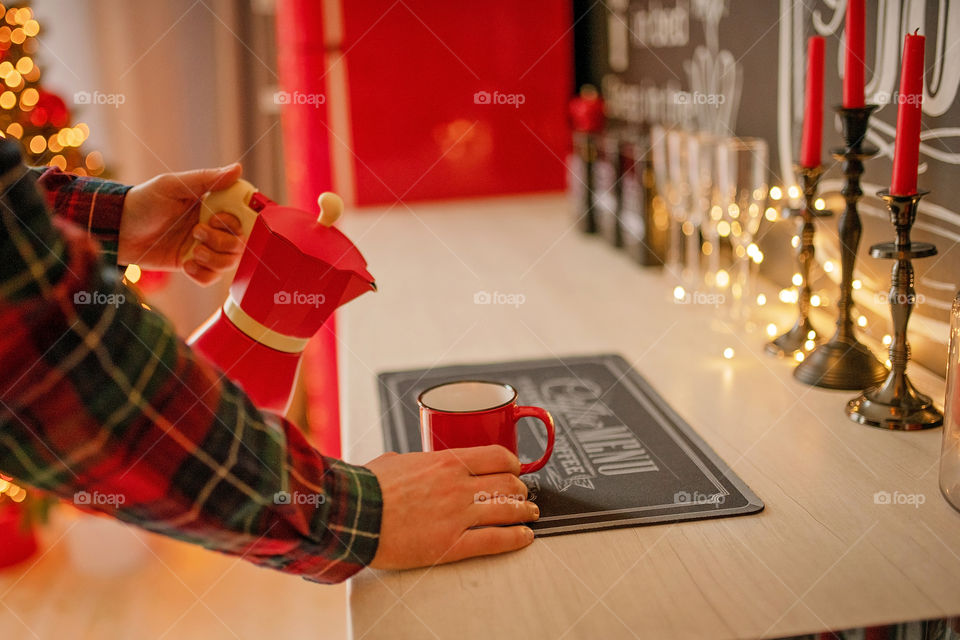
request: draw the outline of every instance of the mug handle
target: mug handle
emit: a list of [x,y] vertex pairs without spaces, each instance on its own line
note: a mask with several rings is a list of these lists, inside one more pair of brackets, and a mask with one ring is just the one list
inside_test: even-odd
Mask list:
[[526,406],[519,406],[515,409],[514,416],[514,423],[518,422],[522,417],[533,417],[543,422],[547,432],[547,444],[544,453],[540,459],[533,462],[521,464],[520,474],[527,474],[541,469],[547,462],[553,450],[555,439],[555,428],[554,421],[550,413],[540,407]]

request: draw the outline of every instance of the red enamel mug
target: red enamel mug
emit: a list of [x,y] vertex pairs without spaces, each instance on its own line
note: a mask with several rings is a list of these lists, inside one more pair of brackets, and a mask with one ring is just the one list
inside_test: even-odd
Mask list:
[[511,385],[493,382],[468,380],[446,383],[431,387],[421,393],[418,398],[423,450],[429,451],[500,444],[516,455],[518,451],[517,422],[523,417],[533,417],[543,422],[547,433],[547,443],[544,454],[539,460],[521,464],[520,474],[530,473],[540,469],[546,464],[554,448],[555,430],[553,418],[546,410],[538,407],[518,405],[518,392]]

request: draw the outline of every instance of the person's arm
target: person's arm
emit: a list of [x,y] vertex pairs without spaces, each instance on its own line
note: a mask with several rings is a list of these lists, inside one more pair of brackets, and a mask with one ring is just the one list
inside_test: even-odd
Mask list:
[[2,176],[0,258],[0,390],[0,470],[16,479],[145,528],[321,582],[341,581],[372,561],[378,546],[382,505],[379,483],[369,470],[320,455],[296,427],[279,417],[259,412],[235,385],[192,353],[162,316],[143,309],[131,290],[121,284],[118,272],[97,260],[97,249],[83,228],[50,219],[31,177],[16,168]]
[[[160,315],[143,308],[116,272],[97,259],[97,247],[85,230],[61,219],[52,223],[30,176],[19,175],[17,149],[0,139],[0,373],[0,472],[141,527],[320,582],[341,581],[367,564],[378,568],[402,569],[515,550],[532,543],[534,533],[525,526],[496,526],[536,520],[540,511],[527,501],[516,456],[499,446],[426,453],[386,454],[361,467],[323,456],[310,445],[298,429],[280,417],[258,411],[240,389],[195,354],[174,333],[172,326]],[[124,215],[152,224],[151,217],[174,218],[187,232],[173,237],[161,223],[152,237],[137,223],[138,234],[119,234],[120,255],[147,247],[158,265],[173,268],[178,247],[195,223],[188,213],[195,204],[183,192],[203,193],[202,183],[216,184],[216,170],[162,175],[132,189],[123,203]],[[476,501],[477,494],[511,496],[504,500]]]
[[[243,244],[238,235],[241,230],[239,221],[231,214],[217,213],[204,223],[197,222],[200,197],[207,191],[230,185],[240,176],[241,168],[237,163],[220,168],[163,174],[134,187],[103,179],[70,174],[53,167],[35,167],[30,169],[55,216],[69,221],[86,230],[87,234],[98,241],[102,256],[111,264],[125,266],[134,262],[144,268],[164,270],[182,270],[198,284],[208,285],[236,266]],[[195,241],[199,242],[192,259],[182,265],[179,260],[185,246]]]
[[103,179],[79,176],[64,172],[55,167],[31,167],[30,171],[45,195],[49,207],[57,215],[86,230],[88,234],[98,240],[103,258],[117,265],[117,247],[123,203],[130,186]]

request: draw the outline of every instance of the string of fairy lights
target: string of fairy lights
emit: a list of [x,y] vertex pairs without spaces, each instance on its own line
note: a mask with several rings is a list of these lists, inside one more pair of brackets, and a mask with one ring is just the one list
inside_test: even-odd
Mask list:
[[[792,304],[797,304],[799,297],[799,289],[803,284],[803,276],[798,272],[794,272],[791,279],[792,287],[780,289],[778,296],[781,302]],[[832,302],[824,291],[813,291],[810,297],[810,306],[814,308],[821,308],[829,306]],[[816,346],[815,335],[808,335],[808,339],[804,344],[802,349],[793,354],[794,359],[799,363],[805,359],[807,354],[814,350]],[[854,308],[851,313],[857,325],[861,328],[866,328],[869,322],[867,316]],[[828,275],[833,273],[838,269],[838,265],[832,260],[828,259],[819,264],[822,269]],[[775,186],[770,189],[770,199],[779,204],[783,199],[783,190],[779,187]],[[782,331],[775,323],[771,323],[766,326],[766,332],[769,337],[774,339]],[[792,200],[797,200],[801,194],[799,186],[793,184],[787,191],[787,196]],[[767,212],[767,220],[776,221],[779,217],[779,212],[774,208],[769,208]],[[823,198],[817,198],[814,203],[815,209],[822,211],[827,206]],[[852,282],[852,287],[856,292],[864,288],[861,280],[855,278]],[[791,246],[796,250],[800,245],[800,237],[796,234],[791,237]],[[884,346],[889,346],[892,340],[891,335],[885,334],[882,339]],[[886,365],[890,367],[890,361],[886,360]]]
[[[711,208],[710,216],[717,238],[731,241],[733,255],[740,260],[746,256],[756,265],[760,265],[766,258],[756,242],[744,245],[732,241],[742,233],[741,226],[723,219],[723,210],[716,205]],[[787,187],[773,186],[767,191],[770,204],[764,211],[764,218],[772,224],[783,219],[782,210],[790,202],[796,203],[802,195],[798,184]],[[723,291],[730,287],[735,297],[743,293],[734,289],[740,285],[732,281],[730,272],[722,267],[713,272],[708,269],[705,275],[705,283],[716,290]],[[791,279],[791,286],[780,289],[777,296],[781,303],[797,305],[800,288],[803,284],[803,276],[798,272],[793,272]],[[824,290],[811,292],[810,307],[823,308],[830,306],[832,300]],[[802,349],[793,354],[793,358],[801,363],[816,347],[815,334],[809,336]],[[766,293],[757,293],[755,297],[743,302],[757,308],[766,306],[768,302]],[[827,259],[818,265],[828,275],[838,270],[840,266],[833,260]],[[868,317],[854,308],[852,315],[859,328],[866,328],[869,322]],[[677,285],[672,292],[677,302],[686,300],[688,293],[684,285]],[[772,339],[784,330],[772,321],[765,326],[766,334]],[[718,250],[708,239],[701,243],[701,252],[706,258]],[[735,348],[728,346],[721,351],[723,358],[729,360],[735,357]],[[692,223],[686,221],[680,232],[689,236],[696,231]],[[814,203],[816,210],[824,210],[827,204],[823,198],[817,198]],[[795,233],[791,238],[791,246],[795,249],[799,248],[801,238]],[[882,344],[887,347],[893,342],[890,333],[882,336]],[[864,287],[861,280],[854,279],[851,285],[856,292]],[[886,365],[891,366],[888,358]]]
[[96,150],[85,154],[81,148],[91,134],[86,123],[69,124],[70,114],[64,99],[40,86],[41,70],[34,57],[39,47],[38,35],[41,27],[28,3],[24,2],[12,7],[0,1],[0,136],[21,140],[28,164],[53,166],[82,176],[102,174],[105,168],[102,154]]
[[15,503],[20,503],[24,501],[27,495],[26,490],[13,482],[12,478],[0,474],[0,504],[5,498]]
[[[36,60],[41,26],[28,2],[19,2],[0,2],[0,137],[12,138],[20,141],[26,163],[32,166],[53,166],[81,176],[97,176],[103,174],[105,169],[102,155],[97,151],[85,153],[82,148],[91,133],[86,123],[70,124],[71,115],[66,103],[60,96],[44,88],[40,83],[42,72]],[[0,504],[22,503],[36,495],[16,483],[10,477],[0,474]]]

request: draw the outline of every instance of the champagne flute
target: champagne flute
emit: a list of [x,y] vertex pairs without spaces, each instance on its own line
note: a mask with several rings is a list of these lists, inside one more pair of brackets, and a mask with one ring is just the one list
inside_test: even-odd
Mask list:
[[[678,129],[671,129],[666,133],[666,155],[667,173],[670,187],[670,212],[678,232],[674,245],[682,271],[682,279],[689,289],[695,287],[698,279],[699,251],[692,252],[693,241],[689,238],[696,230],[691,220],[692,189],[689,180],[690,174],[689,133]],[[686,251],[684,251],[684,237],[686,237]]]
[[668,142],[670,131],[660,125],[653,125],[650,130],[650,141],[652,156],[652,164],[657,195],[662,200],[669,218],[669,243],[666,268],[677,280],[681,280],[680,274],[683,267],[683,260],[682,239],[680,226],[683,221],[677,184],[672,180],[673,176],[668,159]]
[[760,253],[754,241],[762,219],[768,196],[768,146],[765,140],[758,138],[729,138],[717,150],[718,203],[721,208],[722,219],[718,224],[719,235],[729,237],[738,266],[736,279],[732,287],[736,311],[744,320],[748,319],[749,307],[744,301],[749,299],[754,289],[755,270],[752,265],[760,262]]
[[[723,289],[727,283],[717,282],[716,277],[719,271],[719,245],[715,221],[710,217],[715,200],[717,147],[719,142],[718,136],[705,132],[688,135],[688,166],[691,195],[688,219],[693,227],[692,232],[687,237],[687,253],[690,258],[695,257],[692,268],[698,272],[701,251],[707,256],[707,284]],[[707,244],[701,244],[701,232]]]

